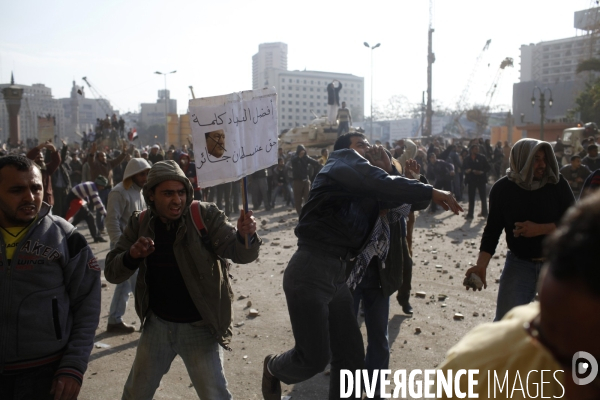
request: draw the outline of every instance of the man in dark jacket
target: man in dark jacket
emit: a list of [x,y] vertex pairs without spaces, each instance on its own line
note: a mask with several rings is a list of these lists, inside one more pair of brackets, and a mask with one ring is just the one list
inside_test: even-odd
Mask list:
[[274,208],[277,195],[281,193],[284,199],[287,199],[287,205],[289,205],[291,200],[291,191],[289,183],[288,183],[286,167],[285,167],[283,158],[279,157],[278,160],[278,164],[272,168],[272,184],[273,188],[271,200],[271,208]]
[[594,171],[600,168],[600,158],[598,155],[598,146],[594,143],[587,146],[587,155],[581,161],[582,164],[588,167],[590,171]]
[[487,172],[489,171],[490,167],[485,156],[479,154],[481,145],[475,144],[470,146],[470,155],[463,160],[463,169],[465,176],[465,183],[468,188],[469,207],[466,217],[468,219],[473,219],[474,213],[475,194],[478,190],[482,205],[482,211],[481,216],[486,217],[488,215],[486,194]]
[[328,101],[328,120],[331,126],[335,123],[336,119],[337,112],[340,105],[339,96],[339,92],[342,90],[343,84],[337,80],[334,80],[327,85]]
[[52,181],[54,200],[53,212],[54,214],[64,218],[68,207],[66,199],[72,188],[70,177],[71,173],[71,166],[66,162],[67,158],[68,145],[62,140],[63,146],[61,150],[61,162],[59,166],[52,176]]
[[296,156],[291,160],[291,164],[293,176],[293,188],[294,202],[298,216],[301,214],[302,206],[308,199],[310,188],[309,170],[308,169],[309,164],[315,168],[320,166],[319,162],[307,156],[306,149],[302,144],[297,146]]
[[[438,160],[435,153],[429,153],[429,167],[432,171],[435,177],[435,181],[434,188],[447,191],[451,191],[452,187],[452,180],[455,174],[454,168],[453,164],[442,160]],[[432,213],[437,211],[436,203],[432,201],[431,203],[430,212]]]
[[301,382],[321,372],[331,360],[330,399],[340,399],[340,369],[358,370],[364,368],[364,351],[362,337],[352,307],[354,301],[346,282],[346,270],[349,261],[361,253],[382,210],[433,199],[445,208],[457,212],[462,210],[450,193],[440,191],[417,181],[398,176],[382,147],[371,148],[365,136],[359,133],[348,133],[339,137],[326,164],[316,178],[311,189],[309,199],[302,211],[295,233],[298,238],[298,249],[291,259],[285,271],[283,283],[296,346],[283,354],[267,356],[264,363],[262,389],[265,400],[280,400],[281,394],[280,380],[288,384]]

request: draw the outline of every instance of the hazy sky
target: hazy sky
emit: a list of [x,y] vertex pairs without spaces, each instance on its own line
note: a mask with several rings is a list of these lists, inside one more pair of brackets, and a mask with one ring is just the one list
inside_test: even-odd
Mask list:
[[[369,109],[370,83],[370,52],[362,43],[381,44],[374,52],[374,102],[385,103],[392,95],[403,95],[413,102],[419,102],[426,87],[427,32],[429,21],[429,3],[422,0],[381,0],[336,2],[320,0],[287,1],[277,0],[160,1],[156,0],[133,1],[111,0],[85,2],[70,0],[0,0],[0,83],[7,83],[14,69],[16,82],[23,84],[43,83],[52,88],[54,97],[69,97],[73,79],[81,86],[83,75],[122,112],[139,110],[139,103],[155,101],[165,82],[155,71],[178,71],[168,77],[168,88],[177,100],[179,113],[185,113],[191,96],[188,87],[192,84],[197,98],[250,89],[252,85],[252,55],[257,52],[259,43],[280,41],[288,44],[288,70],[316,70],[349,73],[366,78],[365,109]],[[573,27],[573,12],[588,8],[594,0],[507,0],[503,1],[471,0],[435,0],[433,21],[435,53],[433,99],[449,107],[456,103],[487,39],[493,39],[472,84],[470,102],[483,102],[501,62],[505,57],[514,57],[516,67],[506,70],[494,97],[493,105],[509,108],[512,101],[512,84],[519,79],[520,45],[580,35]],[[93,94],[86,89],[87,98]]]

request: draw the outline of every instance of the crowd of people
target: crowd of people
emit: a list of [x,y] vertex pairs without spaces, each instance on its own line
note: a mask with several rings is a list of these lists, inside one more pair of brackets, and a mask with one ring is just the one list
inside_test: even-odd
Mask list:
[[[387,333],[391,297],[394,293],[404,313],[411,314],[412,234],[416,213],[444,210],[459,214],[465,190],[468,194],[467,220],[474,217],[476,192],[481,197],[481,216],[487,219],[476,264],[465,273],[482,281],[479,290],[487,288],[486,269],[504,230],[509,250],[499,285],[495,323],[507,332],[514,328],[511,318],[531,324],[526,334],[541,342],[543,357],[527,361],[530,367],[561,365],[576,349],[600,356],[597,341],[590,338],[600,325],[596,316],[580,322],[579,316],[600,315],[599,276],[590,246],[600,232],[599,194],[592,193],[600,186],[597,145],[589,140],[580,166],[576,154],[560,171],[555,149],[547,142],[523,138],[513,146],[476,139],[465,145],[434,138],[426,143],[406,139],[372,146],[361,132],[341,133],[331,153],[326,148],[313,157],[302,144],[290,155],[279,149],[277,164],[248,176],[253,210],[294,207],[299,217],[295,232],[299,244],[285,271],[283,282],[295,344],[291,349],[265,357],[261,392],[266,400],[281,400],[281,382],[292,384],[305,380],[331,366],[330,399],[340,397],[340,370],[386,370],[389,366],[390,350]],[[192,144],[165,149],[159,144],[140,149],[122,139],[123,129],[107,117],[81,148],[62,142],[59,150],[52,142],[12,148],[0,156],[0,224],[3,242],[0,284],[11,299],[2,301],[2,346],[0,350],[0,398],[76,399],[88,362],[100,313],[100,266],[90,247],[74,226],[85,220],[94,243],[111,240],[104,273],[107,281],[117,284],[110,308],[107,331],[125,335],[136,330],[122,321],[129,295],[133,291],[142,333],[122,399],[151,399],[176,354],[182,357],[199,398],[231,399],[222,365],[224,349],[229,349],[232,333],[232,289],[229,281],[228,260],[243,264],[256,260],[262,242],[252,212],[240,212],[240,185],[236,182],[205,188],[197,178]],[[506,336],[498,335],[481,345],[479,335],[472,334],[452,349],[440,369],[487,368],[466,351],[473,342],[479,347],[505,346]],[[555,311],[582,330],[556,335]],[[571,313],[552,296],[578,292],[564,303],[584,307],[590,314]],[[597,386],[583,388],[573,385],[566,374],[563,379],[570,398],[598,398],[578,396],[582,390],[598,390]],[[357,319],[362,301],[368,340],[366,353]],[[531,306],[542,278],[541,305]],[[578,265],[570,269],[569,256],[577,258]],[[505,357],[495,362],[515,362],[515,358]],[[575,339],[581,348],[563,344]],[[40,274],[39,265],[54,267]],[[115,140],[105,132],[120,132]],[[581,172],[582,164],[596,169]]]

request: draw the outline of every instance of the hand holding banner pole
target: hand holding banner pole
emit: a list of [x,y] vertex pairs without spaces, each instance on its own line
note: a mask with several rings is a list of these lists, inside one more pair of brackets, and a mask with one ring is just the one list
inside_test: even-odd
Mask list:
[[[245,219],[245,216],[248,211],[248,206],[247,185],[247,177],[243,177],[243,178],[240,182],[241,186],[241,190],[243,203],[243,210],[242,215]],[[248,234],[246,234],[244,238],[245,240],[245,245],[246,249],[250,249],[249,242],[250,238]]]

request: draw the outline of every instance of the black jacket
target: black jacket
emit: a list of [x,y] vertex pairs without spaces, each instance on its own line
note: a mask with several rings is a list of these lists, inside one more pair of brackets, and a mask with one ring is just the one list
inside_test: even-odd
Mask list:
[[327,87],[328,97],[328,104],[331,105],[340,105],[339,98],[339,92],[341,91],[342,87],[342,83],[338,81],[338,87],[336,88],[333,83],[329,83]]
[[306,151],[303,145],[298,145],[296,155],[291,161],[291,165],[293,174],[293,180],[305,180],[309,179],[309,174],[308,167],[309,163],[315,167],[321,166],[318,161],[313,159],[306,154],[302,157],[298,156],[301,151]]
[[350,148],[332,152],[327,162],[313,182],[308,201],[303,207],[295,233],[298,238],[298,244],[320,248],[336,256],[355,256],[360,252],[377,219],[380,209],[395,208],[405,203],[414,204],[423,201],[430,201],[432,196],[432,187],[400,176],[391,176],[380,168],[372,166],[367,160]]
[[[483,183],[487,182],[487,173],[490,169],[490,167],[485,156],[477,153],[475,160],[472,159],[471,155],[469,155],[464,159],[463,164],[463,170],[465,173],[465,184],[474,184]],[[473,171],[483,171],[483,174],[479,175],[474,174]],[[470,170],[468,173],[465,171]]]

